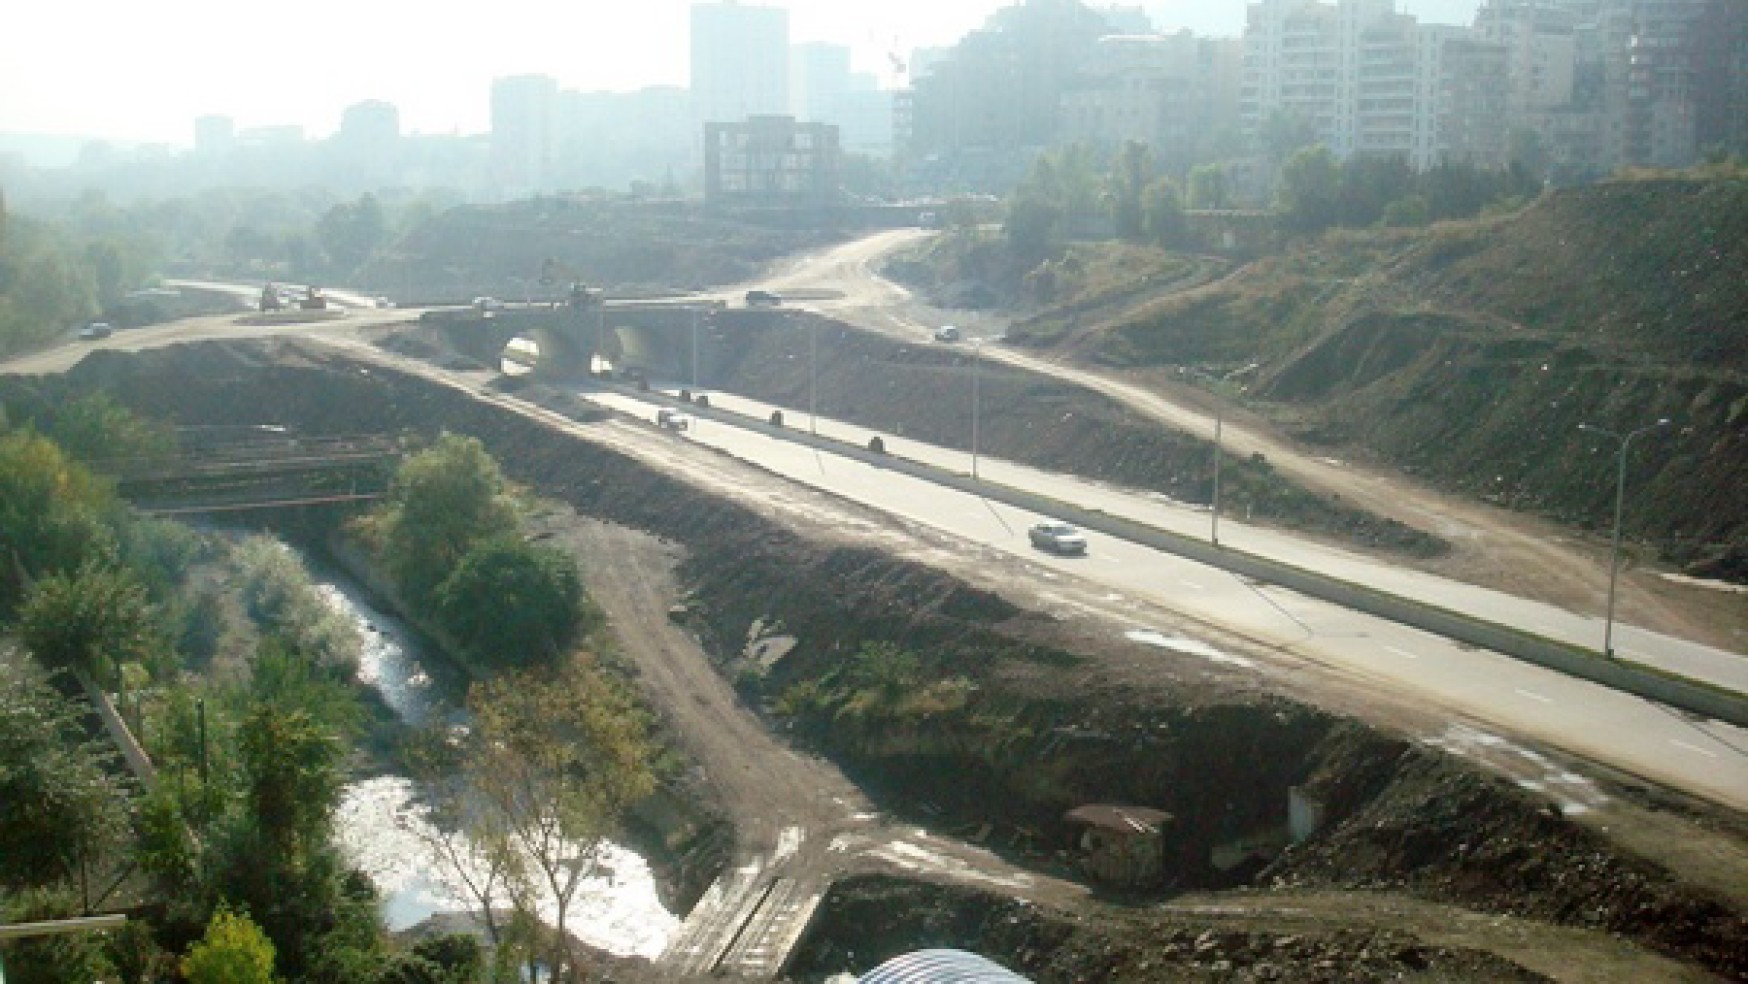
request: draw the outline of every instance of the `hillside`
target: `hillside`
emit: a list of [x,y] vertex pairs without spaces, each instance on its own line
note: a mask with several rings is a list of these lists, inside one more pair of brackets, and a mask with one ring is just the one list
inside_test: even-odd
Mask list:
[[548,259],[559,261],[557,280],[573,278],[626,291],[682,289],[741,281],[754,275],[775,258],[842,238],[829,232],[761,226],[691,204],[594,201],[556,197],[449,209],[415,229],[389,254],[372,261],[360,274],[364,282],[403,289],[410,294],[439,294],[448,298],[524,290],[536,297],[556,296],[563,286],[538,283]]
[[1338,233],[1253,264],[1230,278],[1123,310],[1092,332],[1062,333],[1060,313],[1045,309],[1016,324],[1012,340],[1139,372],[1186,365],[1241,371],[1247,401],[1305,441],[1396,465],[1453,490],[1602,530],[1612,522],[1617,443],[1578,431],[1580,422],[1625,432],[1667,416],[1673,426],[1633,443],[1625,521],[1626,534],[1702,574],[1748,577],[1748,398],[1748,181],[1663,179],[1614,183],[1551,193],[1517,215],[1413,230]]

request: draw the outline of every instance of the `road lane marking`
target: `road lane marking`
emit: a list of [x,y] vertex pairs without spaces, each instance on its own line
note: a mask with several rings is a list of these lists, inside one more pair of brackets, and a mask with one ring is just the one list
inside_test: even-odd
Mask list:
[[1718,758],[1718,755],[1714,752],[1685,742],[1680,740],[1670,739],[1670,743],[1686,750],[1714,759]]
[[1198,591],[1202,591],[1206,590],[1204,586],[1198,583],[1183,579],[1179,579],[1179,583],[1184,586]]
[[1536,693],[1519,688],[1514,691],[1520,695],[1539,702],[1549,704],[1554,703],[1553,699]]
[[1421,657],[1417,654],[1394,646],[1385,645],[1381,648],[1389,652],[1411,660],[1417,660]]

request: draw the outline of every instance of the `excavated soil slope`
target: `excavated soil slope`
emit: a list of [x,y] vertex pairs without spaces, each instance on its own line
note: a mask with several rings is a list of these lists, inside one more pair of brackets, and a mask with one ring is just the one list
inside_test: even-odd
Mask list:
[[[1748,920],[1739,908],[1618,849],[1597,831],[1549,812],[1547,802],[1439,752],[1398,740],[1283,698],[1202,680],[1190,687],[1166,672],[1146,683],[1106,671],[1099,644],[945,574],[700,491],[602,446],[588,444],[460,393],[387,370],[283,347],[211,345],[138,357],[93,356],[64,379],[27,382],[48,400],[96,386],[143,412],[182,423],[238,421],[240,407],[256,418],[320,434],[444,428],[477,436],[498,456],[510,476],[587,514],[656,533],[684,546],[689,620],[756,702],[785,702],[795,730],[863,779],[883,809],[973,837],[1042,869],[1065,870],[1063,810],[1085,802],[1149,803],[1174,814],[1165,875],[1172,889],[1282,886],[1377,889],[1612,934],[1721,974],[1748,976]],[[872,639],[921,653],[918,683],[955,697],[899,716],[823,717],[795,695],[831,685],[846,656]],[[1075,962],[1052,968],[1049,956],[1085,915],[1039,911],[1035,928],[1001,938],[981,931],[959,945],[1003,945],[1043,980],[1087,979]],[[1248,847],[1230,864],[1214,864],[1215,849],[1285,825],[1288,788],[1298,786],[1324,805],[1326,822],[1308,841],[1284,850]],[[1084,971],[1178,959],[1203,947],[1200,937],[1174,930],[1111,934],[1104,964],[1087,963]],[[1231,966],[1280,968],[1288,979],[1316,977],[1335,943],[1261,944],[1219,944]],[[1418,943],[1384,934],[1376,974],[1423,964],[1494,977],[1488,958],[1414,952]],[[769,672],[749,674],[740,649],[753,622],[781,625],[801,643]],[[1357,937],[1340,958],[1363,968],[1372,943]],[[944,905],[958,919],[987,902]]]

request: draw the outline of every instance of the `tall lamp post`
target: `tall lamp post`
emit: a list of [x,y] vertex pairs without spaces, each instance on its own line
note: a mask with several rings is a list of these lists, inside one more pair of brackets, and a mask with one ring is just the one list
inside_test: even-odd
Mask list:
[[809,340],[809,418],[810,434],[817,435],[816,420],[817,416],[817,325],[810,319],[808,334]]
[[1217,403],[1215,409],[1214,452],[1212,476],[1211,519],[1211,545],[1217,547],[1219,543],[1218,536],[1218,526],[1220,513],[1221,469],[1223,454],[1222,438],[1223,422],[1223,407]]
[[1616,491],[1612,537],[1610,577],[1607,598],[1603,654],[1608,658],[1613,658],[1612,634],[1620,556],[1627,455],[1632,441],[1640,435],[1671,424],[1670,418],[1660,418],[1654,422],[1623,434],[1585,423],[1579,423],[1579,430],[1612,438],[1618,442]]
[[971,433],[971,472],[973,479],[979,479],[979,456],[980,372],[982,339],[974,339],[972,346],[972,402]]

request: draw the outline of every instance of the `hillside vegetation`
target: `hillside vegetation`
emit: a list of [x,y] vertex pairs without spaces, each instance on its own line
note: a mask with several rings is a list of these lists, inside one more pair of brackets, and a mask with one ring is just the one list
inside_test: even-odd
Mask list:
[[[1553,192],[1516,214],[1418,229],[1335,233],[1255,263],[1231,278],[1134,307],[1065,341],[1083,358],[1124,369],[1193,365],[1243,371],[1248,397],[1303,439],[1391,462],[1441,484],[1497,502],[1601,529],[1611,523],[1618,443],[1577,429],[1582,422],[1624,433],[1667,416],[1672,426],[1633,443],[1625,524],[1628,535],[1703,573],[1748,577],[1748,377],[1748,180],[1662,177]],[[1019,344],[1058,344],[1060,315],[1048,308],[1014,327]]]

